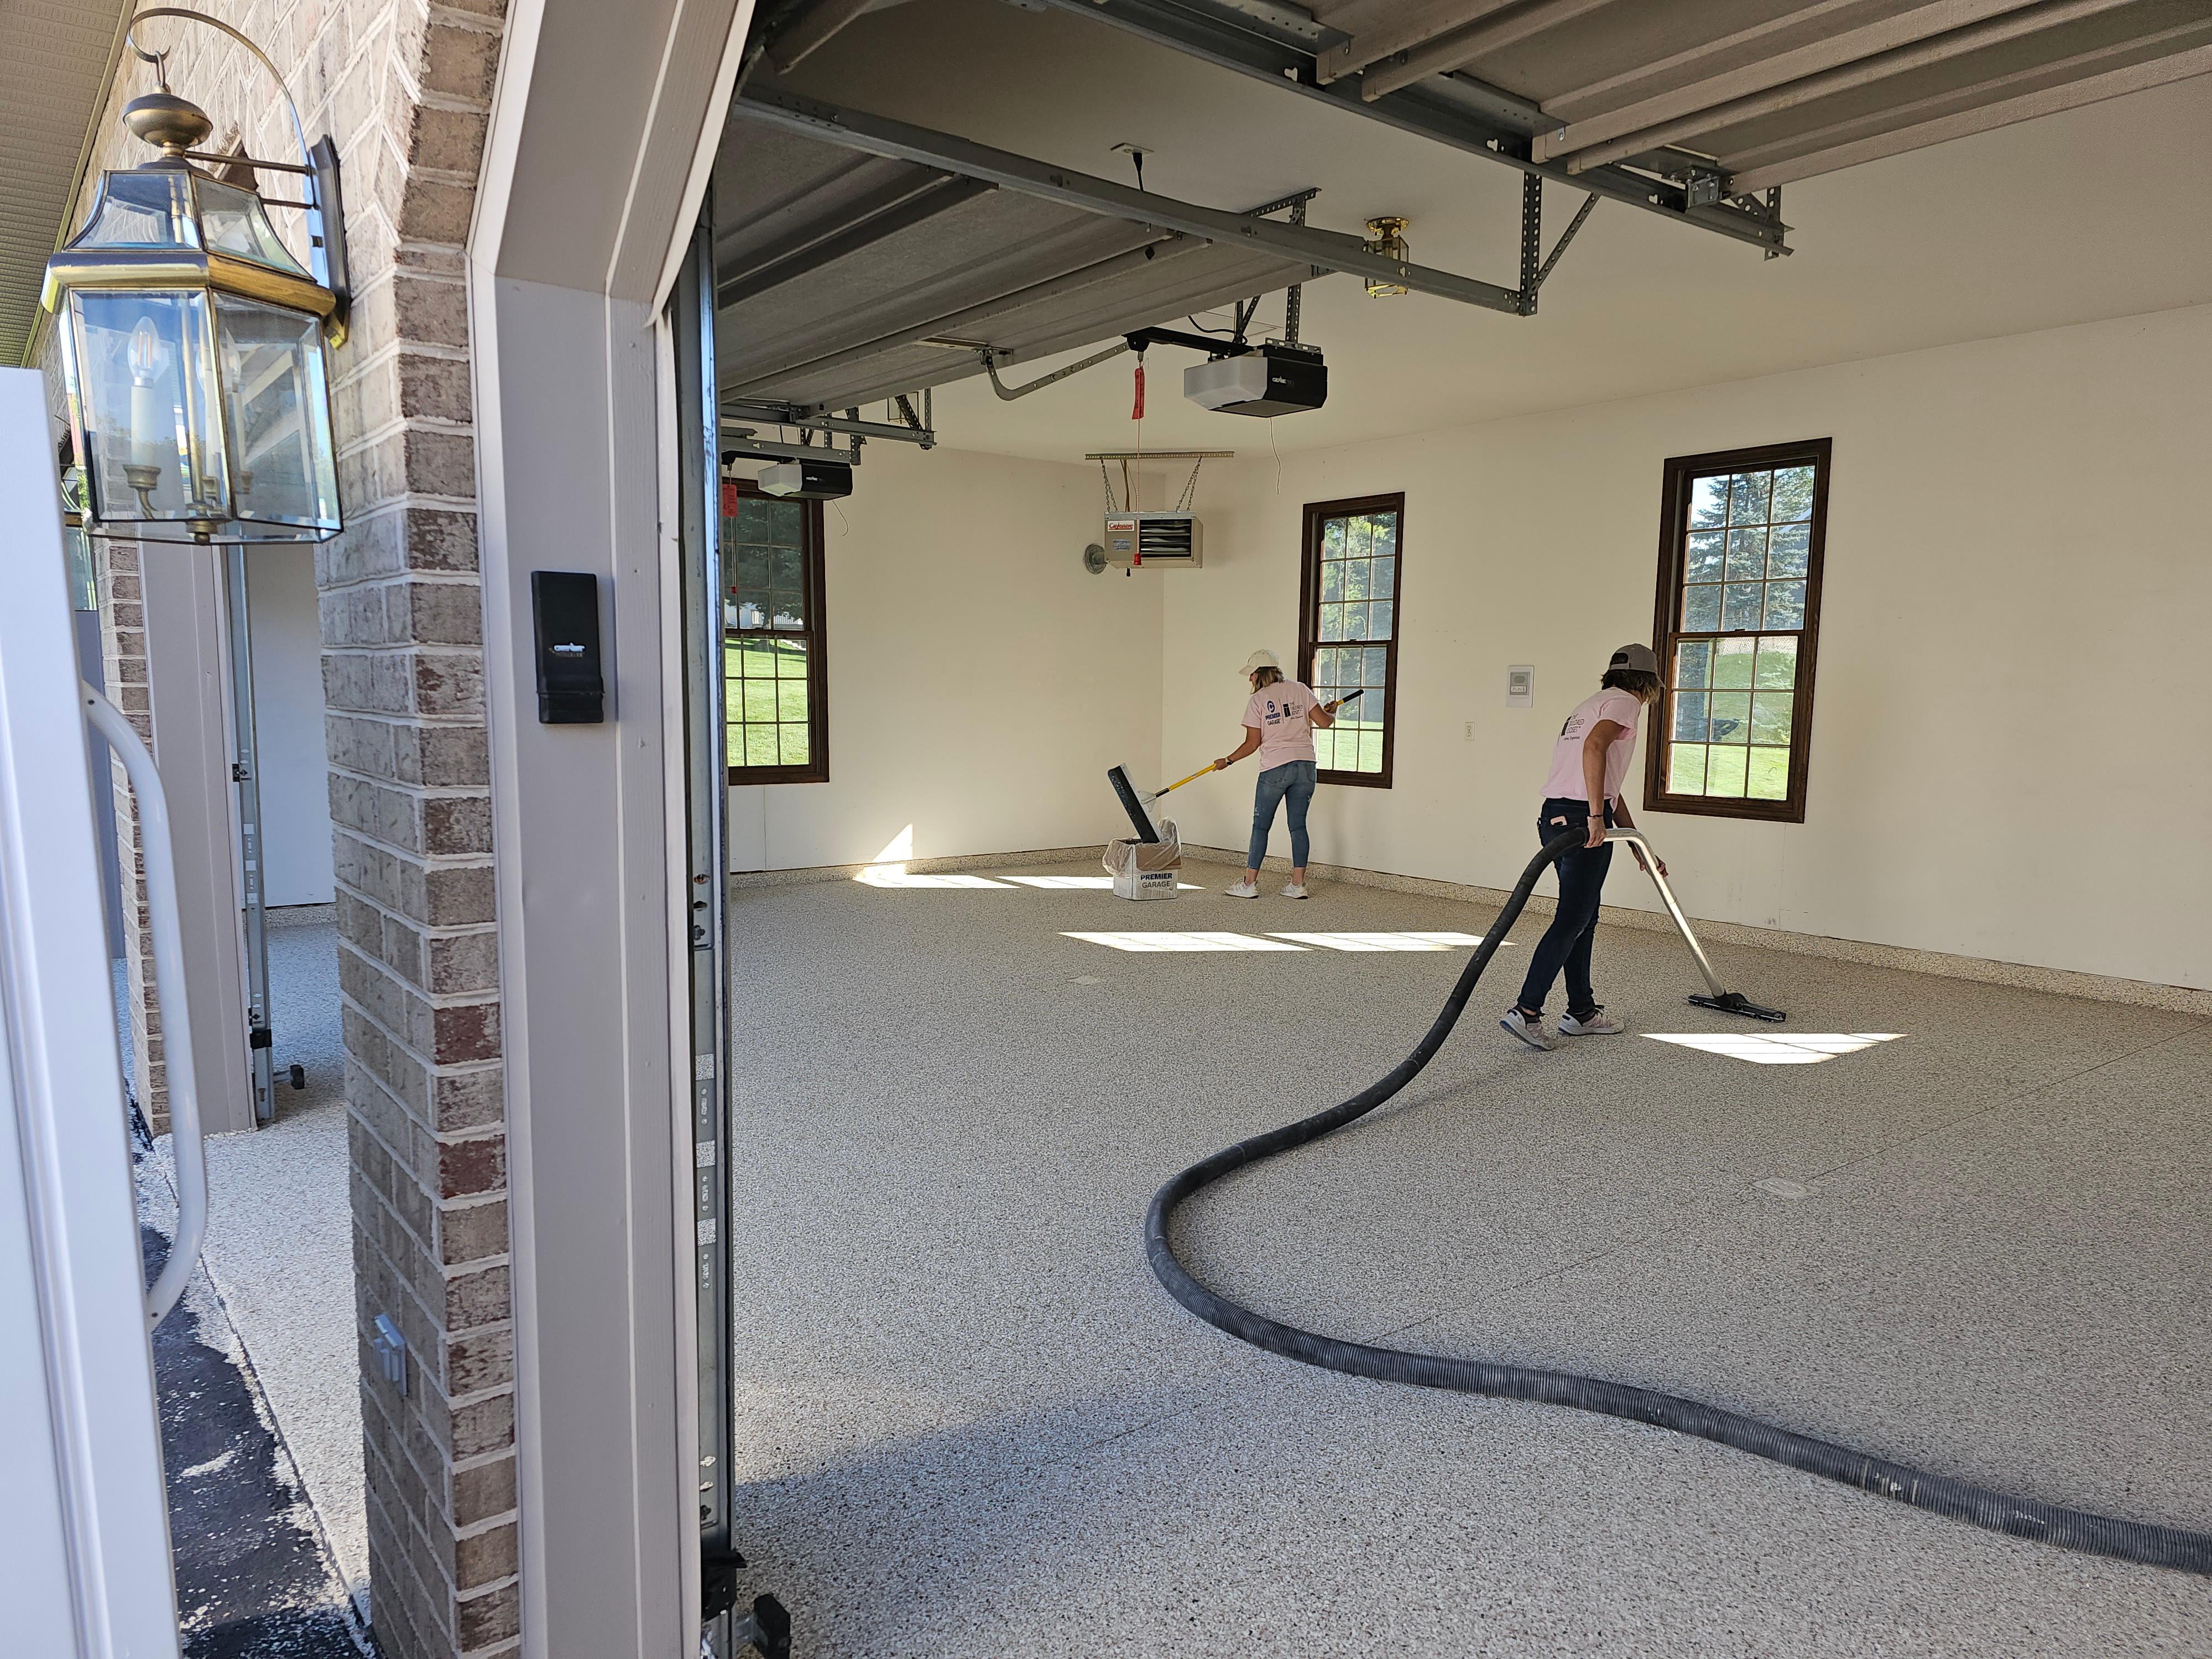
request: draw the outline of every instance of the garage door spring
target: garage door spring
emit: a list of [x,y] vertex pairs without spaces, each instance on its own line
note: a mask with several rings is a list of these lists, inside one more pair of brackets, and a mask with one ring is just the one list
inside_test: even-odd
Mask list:
[[1674,1395],[1567,1372],[1351,1343],[1282,1323],[1218,1295],[1191,1276],[1174,1251],[1168,1231],[1176,1207],[1194,1194],[1234,1171],[1320,1139],[1363,1117],[1392,1098],[1428,1064],[1454,1028],[1477,981],[1520,915],[1543,868],[1583,840],[1578,828],[1553,839],[1530,861],[1429,1030],[1412,1053],[1384,1077],[1338,1106],[1240,1142],[1181,1171],[1154,1194],[1144,1224],[1147,1256],[1158,1279],[1184,1308],[1232,1336],[1277,1354],[1345,1374],[1487,1396],[1534,1401],[1601,1413],[1710,1440],[1882,1497],[1994,1531],[2108,1558],[2212,1575],[2212,1534],[2109,1516],[2012,1496],[1784,1429],[1734,1412]]

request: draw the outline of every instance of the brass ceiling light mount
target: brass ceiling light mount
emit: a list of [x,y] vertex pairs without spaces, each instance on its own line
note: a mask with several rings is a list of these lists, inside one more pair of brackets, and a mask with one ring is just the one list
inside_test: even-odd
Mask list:
[[[326,349],[344,341],[348,295],[337,156],[327,136],[311,148],[280,73],[253,41],[222,21],[179,8],[154,7],[136,13],[131,27],[160,16],[204,23],[240,45],[276,78],[301,152],[297,164],[201,150],[214,125],[204,110],[168,87],[165,52],[149,52],[126,34],[131,51],[155,68],[160,89],[131,100],[121,116],[127,129],[161,153],[136,167],[106,170],[83,227],[47,261],[41,303],[53,321],[76,457],[83,470],[83,526],[90,534],[203,543],[325,540],[340,529]],[[269,201],[239,179],[240,167],[301,178],[304,199]],[[310,246],[304,263],[286,245],[269,216],[270,205],[301,210]]]
[[[1365,222],[1370,238],[1365,244],[1365,252],[1407,267],[1411,263],[1410,251],[1404,234],[1410,225],[1410,219],[1398,216],[1382,216]],[[1369,276],[1365,281],[1365,290],[1370,298],[1401,297],[1410,293],[1410,286]]]

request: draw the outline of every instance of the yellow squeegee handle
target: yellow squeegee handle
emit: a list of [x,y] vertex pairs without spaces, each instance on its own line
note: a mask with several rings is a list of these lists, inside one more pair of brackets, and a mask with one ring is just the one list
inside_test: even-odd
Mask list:
[[1197,779],[1219,769],[1218,763],[1213,763],[1187,776],[1162,788],[1153,799],[1157,799]]

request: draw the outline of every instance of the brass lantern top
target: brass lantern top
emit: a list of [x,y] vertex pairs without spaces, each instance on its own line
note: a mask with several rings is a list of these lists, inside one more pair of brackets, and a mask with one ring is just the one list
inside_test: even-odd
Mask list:
[[135,168],[106,171],[86,225],[48,260],[41,299],[46,309],[56,312],[68,290],[202,285],[313,313],[328,322],[338,305],[337,296],[301,266],[280,240],[257,192],[219,180],[194,165],[192,148],[212,130],[208,116],[187,100],[165,90],[133,99],[122,117],[135,135],[161,149],[161,155]]

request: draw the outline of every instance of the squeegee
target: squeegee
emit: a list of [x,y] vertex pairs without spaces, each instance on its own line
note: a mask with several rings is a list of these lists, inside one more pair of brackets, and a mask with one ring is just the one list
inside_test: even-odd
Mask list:
[[[1158,842],[1160,839],[1158,822],[1151,811],[1166,794],[1222,768],[1217,761],[1149,794],[1135,791],[1124,766],[1110,767],[1108,775],[1141,842]],[[1357,690],[1324,707],[1333,714],[1364,695],[1364,689]]]

